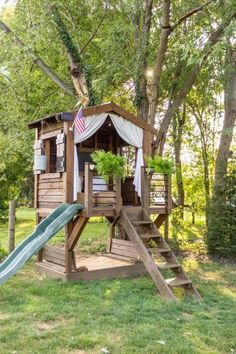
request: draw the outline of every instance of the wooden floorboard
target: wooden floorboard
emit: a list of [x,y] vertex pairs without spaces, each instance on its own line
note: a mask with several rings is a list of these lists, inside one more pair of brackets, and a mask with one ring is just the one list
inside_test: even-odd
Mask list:
[[67,280],[71,281],[88,280],[93,280],[104,279],[115,278],[126,277],[143,274],[147,272],[143,264],[139,263],[140,264],[131,264],[124,266],[115,267],[99,269],[93,269],[95,270],[77,272],[67,275]]
[[107,257],[102,255],[87,254],[82,252],[76,255],[76,264],[77,268],[82,268],[83,266],[86,270],[75,272],[69,274],[65,274],[65,268],[56,264],[47,261],[36,263],[37,267],[42,273],[54,278],[59,278],[65,280],[73,281],[86,280],[93,280],[113,278],[134,276],[143,274],[147,272],[143,264],[144,263],[131,263],[125,260]]

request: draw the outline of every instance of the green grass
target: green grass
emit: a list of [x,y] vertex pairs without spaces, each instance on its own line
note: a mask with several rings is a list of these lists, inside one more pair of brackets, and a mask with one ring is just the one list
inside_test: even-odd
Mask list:
[[[106,244],[108,232],[108,225],[106,221],[101,218],[92,218],[86,227],[80,240],[77,247],[82,251],[96,253],[94,252],[104,251],[106,248]],[[35,209],[22,207],[22,208],[17,209],[16,216],[16,227],[15,240],[17,246],[20,242],[24,239],[34,230],[35,226]],[[4,250],[8,250],[8,227],[7,222],[0,224],[0,244]],[[64,233],[65,232],[61,231],[54,236],[50,242],[52,244],[59,244],[64,242]]]
[[[196,285],[203,297],[201,302],[196,302],[189,298],[181,298],[175,303],[166,302],[160,299],[152,282],[148,276],[130,279],[119,279],[74,283],[66,283],[41,276],[35,269],[33,261],[29,262],[18,274],[5,284],[0,286],[0,354],[16,353],[27,354],[49,353],[68,354],[86,354],[101,353],[101,348],[107,348],[111,354],[149,354],[232,353],[236,353],[236,318],[235,314],[236,302],[236,288],[235,265],[223,265],[212,261],[202,262],[192,258],[188,258],[183,261],[186,270]],[[83,237],[83,246],[93,250],[97,248],[101,237],[104,243],[107,227],[105,223],[90,223]],[[17,235],[17,242],[33,229],[34,211],[21,208],[18,212]],[[6,245],[7,233],[7,225],[0,225],[1,243]]]

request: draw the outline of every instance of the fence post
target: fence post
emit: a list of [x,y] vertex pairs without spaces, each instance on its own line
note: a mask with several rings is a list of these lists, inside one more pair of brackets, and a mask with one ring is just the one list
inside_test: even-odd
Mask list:
[[13,251],[15,247],[15,211],[16,205],[15,200],[10,200],[9,203],[9,221],[8,232],[9,238],[8,243],[9,253]]

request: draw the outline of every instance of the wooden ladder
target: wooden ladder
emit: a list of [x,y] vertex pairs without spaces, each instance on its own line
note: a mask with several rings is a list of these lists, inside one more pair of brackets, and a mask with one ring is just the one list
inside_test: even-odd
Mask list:
[[[128,207],[126,208],[122,208],[121,215],[121,224],[129,238],[133,243],[140,258],[141,259],[155,284],[161,296],[169,300],[176,300],[173,290],[174,287],[182,287],[187,295],[192,295],[198,300],[202,298],[199,293],[193,285],[191,280],[188,277],[172,251],[147,213],[142,207]],[[174,277],[169,279],[164,278],[163,271],[167,269],[174,273]],[[161,257],[165,262],[155,262],[155,260]],[[155,248],[151,248],[149,245],[150,241],[155,244]]]

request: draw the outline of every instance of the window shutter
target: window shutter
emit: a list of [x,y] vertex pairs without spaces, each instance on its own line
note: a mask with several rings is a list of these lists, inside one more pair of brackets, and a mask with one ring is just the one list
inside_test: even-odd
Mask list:
[[64,133],[60,133],[62,134],[57,135],[56,143],[57,147],[57,151],[56,166],[56,171],[59,172],[64,172],[65,170],[65,137]]

